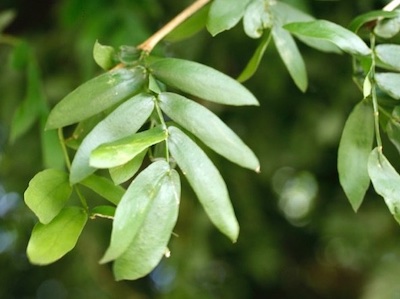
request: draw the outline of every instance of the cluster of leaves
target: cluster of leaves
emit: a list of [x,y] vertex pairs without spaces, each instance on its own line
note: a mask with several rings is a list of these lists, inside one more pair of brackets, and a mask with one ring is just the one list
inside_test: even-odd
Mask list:
[[[113,260],[115,279],[136,279],[149,273],[168,252],[167,246],[177,219],[180,199],[180,177],[176,165],[186,177],[213,224],[234,242],[238,238],[239,226],[222,176],[198,143],[206,146],[231,161],[243,167],[259,171],[259,162],[254,154],[233,131],[212,112],[192,99],[198,98],[226,105],[258,105],[256,98],[240,83],[254,75],[270,42],[274,42],[277,50],[294,82],[302,92],[307,89],[308,82],[305,64],[296,44],[295,38],[320,51],[351,54],[354,62],[355,77],[363,92],[363,99],[354,109],[346,123],[339,148],[338,163],[340,182],[354,209],[358,210],[371,179],[377,193],[383,196],[393,215],[397,215],[400,177],[383,155],[379,130],[382,123],[391,141],[400,149],[399,116],[400,112],[395,100],[400,98],[398,45],[386,44],[384,39],[396,35],[400,27],[399,12],[375,11],[355,19],[348,29],[328,21],[319,20],[283,2],[270,0],[215,0],[165,37],[171,41],[187,37],[205,27],[213,35],[232,28],[242,20],[245,33],[251,38],[260,38],[260,44],[239,77],[235,80],[216,70],[198,63],[174,58],[161,58],[135,47],[123,46],[118,50],[95,42],[94,59],[106,72],[78,87],[57,104],[43,123],[48,132],[58,133],[68,171],[51,168],[38,173],[31,181],[25,193],[25,202],[40,220],[33,229],[27,251],[30,262],[37,264],[49,264],[59,259],[74,247],[88,219],[102,217],[113,220],[110,245],[101,260],[102,264]],[[88,188],[102,196],[109,203],[100,205],[88,201],[80,190],[81,186]],[[369,29],[370,45],[366,44],[358,34],[360,29]],[[74,192],[82,204],[78,207],[70,199]],[[375,135],[377,145],[372,151]],[[382,39],[382,43],[377,45],[376,38]],[[377,72],[378,68],[392,72]],[[68,132],[73,132],[67,138],[63,136]],[[379,117],[379,111],[384,115],[384,119]]]

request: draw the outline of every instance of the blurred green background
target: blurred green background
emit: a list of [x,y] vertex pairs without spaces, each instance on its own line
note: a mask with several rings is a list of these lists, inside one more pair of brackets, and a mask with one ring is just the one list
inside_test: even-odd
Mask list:
[[[226,180],[241,229],[239,241],[234,245],[212,226],[186,182],[184,182],[179,220],[170,243],[171,257],[163,260],[151,275],[134,282],[114,282],[110,265],[99,265],[98,261],[108,244],[111,224],[108,220],[90,221],[74,250],[55,264],[43,267],[30,265],[24,252],[36,218],[23,203],[23,193],[31,177],[44,167],[41,151],[40,126],[36,122],[29,131],[16,141],[10,142],[10,128],[14,112],[27,93],[27,61],[34,59],[39,67],[42,91],[50,108],[76,86],[102,72],[92,59],[92,49],[96,40],[117,47],[124,44],[138,45],[191,2],[156,0],[37,0],[0,0],[0,11],[14,9],[16,19],[6,28],[0,43],[0,299],[167,298],[230,298],[391,299],[400,298],[400,228],[392,218],[382,199],[370,190],[361,209],[355,215],[339,185],[336,167],[337,146],[344,123],[353,106],[363,97],[352,82],[351,58],[345,55],[323,54],[300,44],[308,69],[310,85],[305,94],[296,89],[273,46],[269,48],[256,75],[245,84],[260,101],[261,107],[228,107],[206,104],[249,144],[261,160],[261,174],[255,174],[209,153]],[[257,40],[246,38],[241,25],[212,39],[205,30],[180,43],[161,43],[156,50],[160,54],[198,61],[236,77],[244,67],[257,45]],[[358,14],[383,7],[388,1],[368,0],[336,1],[288,0],[316,17],[331,20],[345,27]],[[394,164],[399,160],[394,148],[388,143],[386,153]]]

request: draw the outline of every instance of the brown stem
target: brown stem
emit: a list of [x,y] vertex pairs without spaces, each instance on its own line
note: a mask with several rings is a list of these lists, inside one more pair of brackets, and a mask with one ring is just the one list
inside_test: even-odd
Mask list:
[[151,52],[154,47],[167,35],[179,25],[205,5],[212,0],[197,0],[191,5],[185,9],[159,30],[155,33],[149,38],[137,47],[137,48],[142,50],[146,52]]

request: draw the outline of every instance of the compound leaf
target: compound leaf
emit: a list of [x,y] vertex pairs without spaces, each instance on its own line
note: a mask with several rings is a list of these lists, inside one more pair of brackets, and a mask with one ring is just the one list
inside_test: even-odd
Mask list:
[[234,242],[238,239],[239,227],[229,196],[224,180],[218,170],[200,147],[178,128],[170,126],[168,130],[170,134],[168,141],[169,149],[173,157],[176,161],[182,172],[187,178],[211,221],[217,228]]

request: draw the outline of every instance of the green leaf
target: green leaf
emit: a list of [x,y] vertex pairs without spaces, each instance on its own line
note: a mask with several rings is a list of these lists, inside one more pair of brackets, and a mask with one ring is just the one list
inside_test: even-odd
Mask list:
[[92,151],[90,158],[90,165],[97,168],[110,168],[122,165],[128,162],[149,147],[162,141],[167,139],[167,131],[159,126],[151,129],[137,133],[109,143],[104,143]]
[[116,208],[115,206],[103,205],[101,206],[97,206],[92,209],[90,214],[90,218],[93,219],[97,218],[97,217],[109,219],[114,219],[115,212]]
[[207,4],[200,9],[193,15],[178,26],[171,32],[166,36],[164,40],[170,42],[177,42],[188,38],[196,34],[206,26],[208,14],[210,8],[210,4]]
[[161,93],[158,98],[160,102],[161,109],[173,120],[189,131],[212,149],[229,160],[244,167],[257,171],[259,171],[260,165],[257,158],[248,146],[244,144],[242,140],[224,123],[213,113],[201,105],[182,96],[172,93]]
[[400,106],[396,106],[392,112],[392,116],[388,122],[386,128],[387,134],[390,140],[400,153]]
[[273,27],[273,19],[268,8],[270,3],[263,0],[257,0],[251,2],[247,7],[244,13],[243,20],[243,24],[246,35],[252,38],[258,38],[262,36],[264,29]]
[[113,269],[116,280],[129,279],[137,279],[150,273],[157,265],[168,250],[167,245],[177,220],[180,197],[180,181],[178,173],[173,169],[163,177],[160,188],[153,200],[150,208],[138,232],[127,249],[121,256],[117,258],[113,266]]
[[95,61],[102,69],[107,70],[108,70],[115,66],[117,62],[117,54],[114,48],[110,46],[100,44],[97,39],[96,41],[93,50],[93,56]]
[[397,12],[398,16],[390,19],[385,19],[378,21],[377,25],[374,28],[374,33],[380,37],[389,39],[390,38],[394,37],[396,35],[400,32],[400,12],[398,11],[394,11]]
[[95,171],[95,169],[89,165],[89,161],[91,152],[100,145],[104,143],[111,142],[130,135],[136,133],[154,110],[154,96],[147,94],[140,94],[123,103],[111,113],[103,120],[97,124],[93,130],[84,138],[72,162],[71,168],[70,179],[71,183],[77,183]]
[[217,228],[234,242],[238,239],[239,227],[229,196],[224,180],[218,170],[204,152],[187,136],[179,129],[172,126],[168,128],[170,135],[168,139],[169,149],[173,158],[175,159],[182,172],[187,178],[211,221]]
[[5,10],[0,13],[0,33],[15,19],[16,15],[15,11],[10,9],[9,10]]
[[120,46],[120,50],[118,54],[119,55],[119,59],[123,64],[128,66],[132,66],[137,64],[141,54],[141,50],[134,46],[124,45],[122,46]]
[[338,152],[338,170],[340,183],[354,210],[357,211],[362,202],[370,183],[367,167],[369,154],[373,146],[374,126],[373,110],[370,103],[363,101],[354,107],[345,125],[340,142]]
[[30,182],[28,187],[24,194],[25,203],[35,214],[39,219],[40,222],[46,224],[53,220],[59,213],[65,205],[71,194],[72,190],[68,180],[68,174],[60,170],[52,169],[47,169],[40,172],[34,176]]
[[149,66],[150,70],[157,79],[172,87],[177,88],[192,95],[211,101],[223,104],[238,105],[258,105],[257,99],[242,85],[230,77],[210,67],[194,62],[172,58],[151,59]]
[[140,168],[143,162],[143,160],[147,152],[147,149],[137,155],[131,160],[125,164],[115,167],[109,169],[110,174],[112,181],[113,179],[114,184],[121,184],[127,181],[133,177],[137,172]]
[[395,99],[398,100],[400,99],[400,74],[396,73],[391,73],[387,72],[389,73],[377,73],[375,74],[375,78],[376,82],[380,89]]
[[393,18],[399,15],[398,12],[394,11],[389,11],[378,10],[374,11],[371,11],[367,13],[361,15],[357,17],[353,20],[352,21],[348,27],[348,29],[356,33],[357,33],[360,28],[364,25],[370,22],[384,18]]
[[98,176],[93,174],[88,177],[82,181],[80,183],[103,197],[112,203],[117,205],[120,201],[126,190],[120,186],[116,186],[113,182],[102,176]]
[[373,185],[376,192],[384,198],[385,202],[388,207],[390,211],[395,217],[395,218],[399,223],[400,209],[400,176],[387,159],[382,152],[382,148],[376,147],[371,153],[369,157],[368,164],[368,171]]
[[315,20],[317,21],[305,22],[299,22],[287,24],[283,28],[297,35],[302,36],[318,39],[324,41],[328,41],[334,44],[342,50],[350,54],[355,55],[369,55],[371,51],[361,38],[351,31],[331,22],[323,20]]
[[271,33],[269,32],[264,34],[259,45],[243,71],[242,72],[237,79],[239,82],[243,82],[247,80],[253,76],[256,71],[267,48],[271,39]]
[[48,224],[37,223],[33,229],[32,234],[27,247],[27,254],[30,262],[37,265],[47,265],[59,259],[71,250],[73,249],[86,223],[88,217],[86,212],[82,208],[74,207],[66,207]]
[[169,164],[164,160],[160,160],[153,163],[139,174],[130,185],[117,207],[114,218],[110,244],[105,254],[100,262],[105,263],[115,259],[122,255],[128,248],[134,238],[142,226],[150,209],[155,199],[158,195],[162,184],[162,179],[170,170]]
[[392,70],[400,71],[400,45],[390,44],[380,44],[375,47],[375,52],[380,61],[388,68]]
[[208,17],[207,28],[213,37],[214,36],[223,31],[228,30],[234,27],[240,20],[243,16],[246,7],[251,0],[214,0],[211,6]]
[[307,74],[304,62],[302,57],[293,38],[287,31],[283,29],[279,26],[274,26],[272,29],[272,35],[279,54],[285,65],[295,83],[300,90],[304,92],[307,88],[308,83]]
[[51,129],[63,127],[81,121],[109,108],[125,99],[134,95],[139,92],[141,88],[145,85],[147,76],[146,71],[143,67],[139,66],[131,69],[122,68],[116,69],[105,73],[88,81],[77,88],[60,101],[53,109],[50,114],[47,122],[46,129]]

